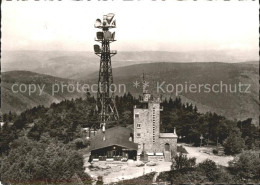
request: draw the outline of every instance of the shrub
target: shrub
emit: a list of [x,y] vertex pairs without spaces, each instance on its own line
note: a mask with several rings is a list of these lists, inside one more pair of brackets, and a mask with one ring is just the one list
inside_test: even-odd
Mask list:
[[216,178],[218,178],[216,174],[218,173],[216,173],[217,171],[217,166],[215,162],[211,160],[207,159],[201,163],[198,164],[198,169],[204,172],[210,181],[214,181],[218,179]]
[[225,154],[230,155],[232,155],[240,153],[245,147],[245,142],[243,138],[241,137],[241,133],[238,128],[234,128],[229,134],[229,135],[224,142],[224,150]]
[[185,156],[183,153],[179,153],[181,154],[175,156],[174,159],[174,160],[171,167],[173,169],[181,170],[182,169],[188,169],[194,167],[196,164],[196,159],[195,157],[191,158],[188,158],[186,154]]
[[259,180],[260,178],[260,174],[259,176],[260,170],[260,162],[259,157],[257,152],[249,151],[243,151],[239,156],[229,163],[229,165],[231,168],[231,172],[235,175],[242,178],[247,179],[255,179]]
[[75,139],[74,141],[76,148],[76,149],[80,149],[85,147],[84,144],[84,143],[83,139],[79,138]]
[[218,150],[217,149],[213,149],[213,154],[217,155],[218,154]]
[[97,179],[97,180],[96,184],[99,185],[103,185],[103,177],[102,176],[98,176]]
[[84,173],[83,160],[83,156],[76,151],[68,148],[62,143],[55,143],[45,144],[30,140],[26,136],[15,141],[11,147],[9,155],[3,158],[1,169],[1,178],[2,182],[6,183],[15,184],[19,184],[56,183],[66,184],[66,183],[71,181],[76,174],[84,180],[88,181],[89,177],[88,175]]
[[193,169],[185,169],[187,170],[180,171],[174,170],[166,172],[161,172],[157,179],[161,180],[162,181],[170,181],[172,185],[173,184],[198,184],[205,183],[209,182],[209,181],[205,174],[201,171],[200,171]]
[[177,146],[177,152],[183,153],[186,154],[188,153],[184,147],[182,146]]

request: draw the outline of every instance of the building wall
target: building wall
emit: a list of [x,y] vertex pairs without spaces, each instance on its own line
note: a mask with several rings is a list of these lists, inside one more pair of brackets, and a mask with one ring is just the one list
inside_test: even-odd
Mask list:
[[[166,161],[166,156],[169,155],[167,158],[171,158],[171,156],[172,151],[178,152],[177,151],[177,136],[175,137],[160,137],[160,105],[159,101],[148,101],[148,106],[145,107],[147,108],[134,108],[134,142],[139,144],[137,145],[139,145],[137,153],[140,154],[143,150],[143,142],[145,145],[145,152],[148,153],[148,160],[159,161],[163,158],[164,158],[164,156]],[[165,144],[169,144],[169,152],[165,152]],[[157,156],[161,153],[164,154],[161,156]],[[138,160],[140,158],[139,154],[138,156]]]
[[[148,136],[147,123],[149,122],[148,120],[149,114],[148,109],[139,109],[135,108],[134,111],[134,130],[134,142],[137,143],[138,143],[138,152],[141,152],[143,149],[143,143],[145,143],[147,138],[149,138]],[[137,126],[140,125],[140,127]]]
[[143,149],[143,142],[145,145],[145,151],[149,153],[154,152],[164,152],[160,148],[159,136],[160,130],[160,104],[159,102],[149,101],[147,109],[143,109],[137,108],[134,109],[134,142],[139,144],[138,152],[140,153]]
[[175,138],[160,138],[158,144],[159,142],[159,147],[161,151],[164,151],[165,149],[165,144],[168,143],[170,147],[170,151],[176,151],[177,153],[177,137]]

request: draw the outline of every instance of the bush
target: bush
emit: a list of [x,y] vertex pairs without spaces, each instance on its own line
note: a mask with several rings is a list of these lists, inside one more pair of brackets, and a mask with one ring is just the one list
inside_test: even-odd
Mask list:
[[67,148],[64,144],[60,143],[55,143],[45,144],[30,140],[24,137],[17,140],[11,145],[11,149],[9,155],[3,158],[1,169],[1,178],[2,182],[6,183],[15,184],[34,184],[47,183],[54,184],[58,183],[65,184],[68,182],[72,182],[73,177],[77,174],[80,178],[89,182],[90,178],[87,174],[84,173],[84,166],[83,156],[78,153],[74,150]]
[[179,153],[181,154],[175,156],[174,159],[174,160],[171,167],[173,169],[179,170],[184,169],[188,169],[194,167],[196,164],[196,159],[195,157],[191,158],[188,158],[186,154],[185,156],[183,153]]
[[249,151],[243,151],[239,156],[229,163],[230,169],[231,167],[231,172],[235,175],[241,178],[248,179],[253,179],[260,180],[260,174],[259,176],[260,170],[260,164],[259,155],[257,152]]
[[98,176],[97,179],[97,180],[96,184],[99,185],[103,185],[103,177],[102,176]]
[[218,150],[217,149],[213,149],[213,154],[217,155],[218,154]]
[[217,171],[217,166],[215,162],[211,160],[207,159],[201,163],[198,164],[198,169],[204,172],[210,181],[214,181],[213,182],[217,180],[217,178],[218,178],[216,174],[218,173],[216,173]]
[[174,170],[166,172],[161,172],[157,179],[163,181],[170,181],[172,185],[173,184],[200,184],[209,182],[209,181],[205,174],[201,171],[200,171],[193,169],[185,169],[187,170],[180,171]]
[[77,149],[81,149],[85,147],[83,139],[79,138],[75,139],[74,141],[76,148]]
[[177,146],[177,152],[184,153],[182,154],[187,154],[188,152],[186,150],[183,146]]
[[224,142],[224,150],[225,154],[230,155],[232,155],[236,154],[241,153],[241,152],[245,147],[245,142],[243,138],[241,137],[241,133],[238,128],[234,128],[230,133],[229,135]]

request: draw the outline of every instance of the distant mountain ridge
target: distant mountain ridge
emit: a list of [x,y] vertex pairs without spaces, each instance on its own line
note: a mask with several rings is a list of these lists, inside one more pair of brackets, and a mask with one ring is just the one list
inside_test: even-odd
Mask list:
[[[236,94],[224,93],[220,94],[208,93],[184,93],[180,94],[183,100],[197,105],[200,112],[212,111],[233,119],[245,119],[252,116],[254,123],[258,122],[259,108],[259,86],[259,66],[258,61],[252,60],[245,61],[246,56],[242,53],[235,55],[231,53],[211,52],[206,53],[201,52],[186,54],[179,52],[148,52],[120,52],[112,59],[114,82],[126,84],[127,90],[137,96],[141,94],[143,90],[133,87],[133,83],[137,80],[140,82],[143,71],[150,84],[149,88],[152,93],[157,94],[155,87],[156,83],[165,81],[165,84],[192,83],[198,84],[205,83],[213,84],[222,81],[229,84],[246,83],[251,84],[251,93],[247,94],[235,93]],[[51,84],[55,82],[62,82],[66,83],[71,82],[81,81],[89,83],[97,83],[99,62],[99,58],[91,52],[37,51],[13,51],[9,52],[4,51],[2,61],[2,70],[6,71],[11,70],[27,70],[24,72],[6,72],[2,73],[2,106],[5,111],[12,110],[16,112],[20,112],[25,109],[40,104],[47,106],[52,102],[58,102],[63,99],[77,97],[81,97],[83,94],[75,93],[70,93],[56,94],[54,98],[47,90],[43,97],[31,96],[29,97],[25,95],[12,93],[10,88],[13,82],[25,83],[36,82]],[[175,93],[162,93],[163,97],[175,97]],[[234,62],[232,63],[226,63],[220,59]],[[191,61],[197,61],[202,60],[202,62],[184,62]]]
[[[85,52],[81,51],[33,51],[21,50],[19,51],[2,51],[2,71],[25,70],[54,76],[63,78],[78,79],[86,80],[90,74],[98,70],[99,66],[99,58],[94,53],[89,51]],[[258,61],[258,51],[247,52],[236,50],[210,50],[206,51],[177,52],[159,51],[140,51],[134,52],[118,51],[118,54],[112,58],[112,67],[120,67],[143,63],[166,62],[235,62]]]

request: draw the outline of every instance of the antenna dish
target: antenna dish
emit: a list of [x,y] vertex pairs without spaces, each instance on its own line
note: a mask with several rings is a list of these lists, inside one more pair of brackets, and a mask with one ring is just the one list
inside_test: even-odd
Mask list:
[[101,25],[102,24],[100,19],[97,19],[95,23],[95,27],[100,27]]
[[98,40],[102,40],[104,36],[103,32],[97,32],[97,38]]
[[103,22],[103,26],[108,26],[108,24],[107,20],[104,20]]
[[115,32],[113,32],[112,35],[111,40],[115,40]]
[[94,45],[94,49],[95,53],[100,53],[101,51],[100,46],[98,45]]
[[108,15],[107,13],[107,18],[106,19],[108,23],[109,24],[110,24],[115,15],[116,14],[110,13]]
[[116,20],[114,20],[111,24],[112,27],[116,27]]
[[107,15],[103,15],[103,21],[107,20]]
[[111,32],[110,31],[106,31],[105,33],[104,31],[104,39],[107,40],[111,40],[112,36]]

